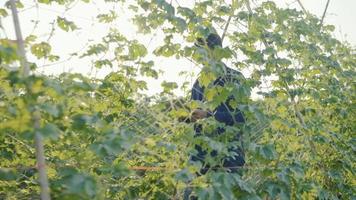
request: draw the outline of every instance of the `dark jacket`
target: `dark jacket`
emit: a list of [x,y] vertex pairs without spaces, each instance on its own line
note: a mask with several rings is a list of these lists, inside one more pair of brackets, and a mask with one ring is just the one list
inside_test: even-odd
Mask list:
[[[235,124],[235,122],[238,123],[244,123],[245,121],[243,115],[240,111],[236,110],[233,109],[228,103],[229,100],[233,99],[233,95],[229,96],[226,102],[219,105],[212,113],[213,113],[216,120],[224,123],[231,126]],[[239,82],[236,78],[236,76],[241,76],[243,75],[239,72],[230,68],[226,67],[225,66],[227,74],[223,77],[219,77],[214,81],[214,85],[218,85],[223,87],[225,83],[230,81],[239,84]],[[205,101],[204,96],[204,88],[200,86],[199,82],[197,79],[193,85],[191,97],[192,100],[196,100],[204,102]]]
[[[220,122],[224,123],[228,126],[232,126],[237,123],[244,123],[245,121],[242,113],[238,110],[231,107],[228,102],[235,97],[231,96],[233,95],[229,95],[226,102],[222,103],[213,111],[211,113],[216,120]],[[236,77],[239,76],[243,77],[241,73],[225,66],[226,74],[217,78],[214,82],[214,85],[218,85],[224,87],[225,83],[232,82],[239,84],[239,82]],[[223,167],[232,167],[243,166],[245,162],[243,153],[240,148],[236,148],[236,149],[231,150],[237,152],[238,156],[231,158],[232,157],[225,158]],[[192,90],[191,99],[194,100],[202,101],[202,102],[206,101],[204,97],[204,87],[200,86],[199,82],[197,79],[193,86]],[[191,157],[191,160],[196,161],[201,161],[204,165],[204,160],[206,153],[199,145],[196,145],[195,148],[198,152],[198,154]],[[199,136],[201,132],[201,128],[200,124],[195,126],[196,135]],[[220,134],[224,132],[224,129],[220,128],[217,130],[217,134]],[[207,171],[207,167],[200,172],[203,174]],[[213,151],[210,156],[214,156],[218,153]],[[236,133],[236,140],[238,140],[240,133]],[[234,173],[237,169],[231,169]]]

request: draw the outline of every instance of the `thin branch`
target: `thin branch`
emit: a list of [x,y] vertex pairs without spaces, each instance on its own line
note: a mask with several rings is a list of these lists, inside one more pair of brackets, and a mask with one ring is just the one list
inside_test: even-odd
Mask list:
[[245,0],[246,6],[250,14],[252,14],[252,10],[249,0]]
[[[176,168],[161,166],[132,166],[128,167],[129,170],[142,171],[176,171],[183,170],[180,168]],[[239,169],[243,170],[252,169],[256,170],[257,169],[275,168],[275,167],[267,165],[255,165],[257,166],[249,165],[244,165],[244,166],[226,167],[211,167],[208,169],[226,169],[224,170],[231,169]]]
[[221,38],[221,42],[223,42],[224,39],[229,25],[233,14],[233,12],[229,17],[226,23],[223,33]]
[[304,6],[301,2],[300,0],[297,0],[298,3],[302,9],[305,15],[306,14],[308,13]]
[[29,63],[27,61],[25,51],[24,43],[21,31],[19,22],[18,13],[16,6],[15,0],[10,0],[11,9],[13,14],[13,22],[15,27],[15,31],[17,40],[16,40],[18,48],[18,55],[19,55],[22,68],[22,74],[25,78],[26,77],[29,75],[30,71]]
[[35,153],[34,152],[33,148],[24,142],[14,136],[9,133],[6,135],[11,138],[20,144],[27,148],[27,150],[31,152],[31,153]]
[[330,1],[331,0],[327,0],[327,1],[322,17],[320,23],[320,25],[322,25],[325,18],[326,14]]
[[39,172],[39,180],[41,188],[41,192],[40,197],[41,195],[41,200],[50,200],[50,192],[48,179],[46,169],[45,161],[44,148],[42,136],[38,131],[40,127],[40,119],[41,117],[39,112],[38,111],[33,114],[34,127],[36,131],[35,136],[36,157],[37,161],[37,168]]
[[181,7],[178,1],[176,0],[175,1],[179,7]]
[[[45,164],[44,148],[43,145],[42,137],[38,131],[37,131],[40,126],[40,113],[36,112],[32,117],[34,122],[34,127],[36,131],[35,136],[36,155],[37,165],[39,173],[39,181],[41,189],[41,200],[50,200],[49,187]],[[25,48],[19,21],[18,12],[16,6],[15,0],[10,0],[10,3],[12,12],[13,20],[17,41],[18,48],[18,52],[20,59],[22,67],[22,74],[24,78],[29,77],[30,73],[29,63],[27,62]]]

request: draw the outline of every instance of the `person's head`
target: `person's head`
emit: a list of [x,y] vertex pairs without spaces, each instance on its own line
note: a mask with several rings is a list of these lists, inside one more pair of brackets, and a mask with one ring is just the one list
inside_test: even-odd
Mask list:
[[207,45],[210,49],[214,49],[217,46],[222,47],[222,41],[219,35],[214,33],[210,33],[207,37],[208,38],[197,38],[197,40],[195,44],[196,46],[201,47]]

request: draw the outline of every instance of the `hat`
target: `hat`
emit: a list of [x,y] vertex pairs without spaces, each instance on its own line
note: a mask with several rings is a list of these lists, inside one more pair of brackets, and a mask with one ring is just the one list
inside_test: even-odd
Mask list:
[[215,46],[219,46],[222,47],[222,41],[219,35],[214,33],[210,33],[206,39],[204,40],[201,38],[197,38],[197,42],[195,44],[196,46],[200,46],[200,47],[205,45],[206,44],[209,48],[213,49]]

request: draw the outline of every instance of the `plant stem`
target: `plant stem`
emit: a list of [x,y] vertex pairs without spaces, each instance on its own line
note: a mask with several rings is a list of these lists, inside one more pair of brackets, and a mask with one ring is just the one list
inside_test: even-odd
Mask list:
[[[35,143],[37,166],[39,173],[39,181],[41,189],[41,200],[50,200],[49,185],[45,166],[45,162],[44,149],[43,144],[42,137],[38,131],[37,131],[40,127],[40,113],[36,112],[32,116],[34,123],[34,127],[36,131],[35,136]],[[29,63],[27,62],[25,50],[19,21],[18,12],[16,6],[15,0],[10,0],[11,7],[13,19],[16,35],[18,48],[18,52],[22,68],[22,74],[24,78],[28,77],[30,73]]]
[[15,0],[10,0],[11,10],[12,10],[13,22],[15,27],[15,31],[17,40],[16,40],[18,48],[18,55],[19,55],[22,68],[22,75],[25,77],[29,76],[30,70],[29,65],[27,61],[26,56],[23,39],[21,31],[20,26],[17,9],[16,6]]
[[227,30],[228,27],[230,23],[232,16],[232,14],[231,14],[228,19],[225,26],[224,31],[221,38],[222,42],[224,40]]
[[306,13],[307,15],[307,11],[303,5],[300,0],[297,0],[298,3],[302,9],[305,15]]
[[322,17],[320,23],[320,25],[322,25],[325,18],[326,14],[330,1],[331,0],[328,0],[325,7]]

